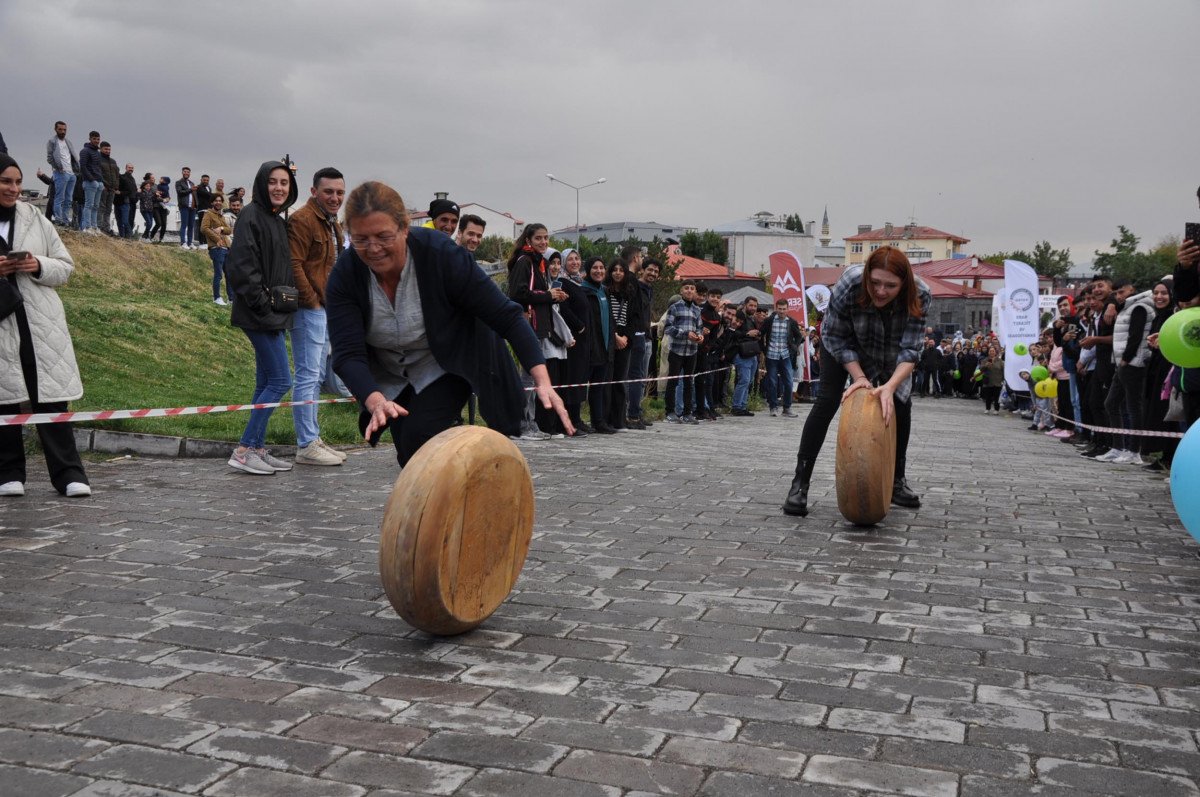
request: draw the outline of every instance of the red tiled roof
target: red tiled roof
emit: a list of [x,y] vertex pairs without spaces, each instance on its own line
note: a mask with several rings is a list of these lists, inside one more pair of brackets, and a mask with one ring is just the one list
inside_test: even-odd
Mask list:
[[885,228],[874,229],[868,232],[846,237],[845,241],[858,241],[927,239],[949,239],[957,243],[968,243],[969,239],[926,226],[916,225],[910,228],[902,226],[894,226],[889,234]]
[[938,260],[913,265],[914,272],[923,277],[928,276],[945,279],[1004,279],[1004,267],[973,257]]
[[[921,269],[927,264],[918,264],[913,267],[914,271],[929,288],[933,298],[985,298],[993,296],[990,292],[975,289],[925,274]],[[805,268],[804,273],[805,286],[822,285],[831,287],[844,275],[845,268]]]
[[685,255],[678,251],[678,246],[671,246],[668,251],[668,256],[671,264],[675,266],[677,279],[685,278],[694,279],[725,279],[762,281],[758,276],[736,271],[730,276],[728,268],[722,265]]

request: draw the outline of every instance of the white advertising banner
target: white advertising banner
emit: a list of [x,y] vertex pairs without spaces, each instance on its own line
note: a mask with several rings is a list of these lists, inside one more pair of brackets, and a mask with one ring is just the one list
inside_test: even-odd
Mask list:
[[1029,369],[1033,363],[1027,348],[1039,339],[1041,310],[1038,294],[1038,278],[1034,268],[1020,261],[1004,260],[1005,288],[1000,296],[1000,340],[1005,349],[1005,378],[1011,389],[1028,390],[1027,385],[1019,375],[1020,371]]

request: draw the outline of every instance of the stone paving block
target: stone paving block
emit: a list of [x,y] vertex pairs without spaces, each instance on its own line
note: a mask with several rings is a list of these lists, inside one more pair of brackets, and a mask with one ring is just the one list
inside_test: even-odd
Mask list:
[[12,795],[28,795],[32,797],[66,797],[77,794],[88,785],[89,779],[82,777],[30,767],[0,765],[0,781]]
[[197,672],[207,672],[235,676],[249,676],[269,667],[274,663],[270,660],[238,655],[230,655],[198,650],[187,650],[172,653],[155,660],[155,664]]
[[722,715],[727,717],[762,720],[810,726],[815,726],[821,723],[829,709],[825,706],[797,701],[714,693],[707,693],[702,696],[692,708],[693,712]]
[[958,778],[951,773],[884,763],[820,755],[813,757],[803,775],[802,781],[876,791],[882,791],[914,797],[956,797],[958,790]]
[[431,736],[411,751],[410,756],[418,758],[429,758],[478,766],[490,766],[546,773],[569,752],[569,747],[521,739],[446,731],[441,731]]
[[216,673],[198,673],[171,684],[171,690],[191,695],[212,696],[263,702],[272,702],[300,688],[296,684],[282,683],[267,679],[232,676]]
[[837,708],[831,712],[826,724],[832,729],[845,730],[867,733],[898,736],[936,741],[956,742],[960,743],[965,741],[965,725],[958,722],[932,718],[909,714],[896,714],[856,709]]
[[129,742],[170,749],[180,749],[218,730],[217,725],[138,713],[110,710],[106,710],[64,729],[70,733],[121,742]]
[[1181,776],[1129,771],[1121,768],[1047,758],[1040,758],[1037,763],[1037,775],[1041,781],[1054,785],[1060,785],[1087,791],[1111,794],[1150,795],[1157,797],[1194,797],[1200,793],[1195,781]]
[[709,768],[738,771],[778,778],[794,778],[799,776],[807,759],[804,755],[790,751],[730,742],[722,742],[696,738],[675,737],[669,740],[656,758],[662,760],[685,764],[701,764]]
[[361,691],[384,677],[383,675],[333,667],[329,668],[312,666],[304,663],[281,663],[256,674],[256,678],[281,681],[297,685],[323,687],[355,692]]
[[984,703],[970,703],[932,698],[915,698],[909,712],[915,716],[930,717],[975,725],[1025,729],[1037,731],[1044,730],[1046,726],[1046,716],[1041,712],[1031,709]]
[[429,731],[380,721],[366,721],[337,716],[321,715],[307,719],[287,732],[289,736],[305,740],[345,746],[351,749],[367,750],[396,755],[403,755],[429,736]]
[[921,740],[890,738],[884,741],[879,760],[910,766],[951,771],[966,774],[987,775],[991,777],[1027,780],[1034,774],[1029,755],[964,744],[951,744]]
[[88,684],[84,679],[5,669],[0,669],[0,694],[29,698],[56,699]]
[[703,770],[697,767],[665,763],[611,754],[581,750],[575,750],[555,768],[554,775],[629,789],[643,790],[659,794],[691,794],[698,789],[704,777]]
[[1111,742],[1079,735],[1023,729],[975,726],[968,729],[968,743],[973,746],[985,746],[1024,753],[1034,756],[1044,756],[1099,763],[1118,763],[1117,746]]
[[453,793],[476,773],[476,769],[433,761],[424,761],[363,752],[351,752],[324,770],[320,777],[333,780],[416,792],[424,794],[447,795]]
[[496,735],[516,735],[535,720],[533,716],[505,710],[491,709],[424,703],[415,703],[394,717],[393,722],[437,729],[459,730]]
[[70,797],[185,797],[185,793],[172,790],[168,791],[158,787],[135,785],[118,781],[104,779],[93,781],[79,791],[72,793]]
[[810,755],[825,754],[848,757],[873,758],[880,744],[880,738],[874,735],[818,728],[811,728],[767,722],[751,722],[746,723],[736,738],[740,742],[760,746],[793,750]]
[[566,745],[573,748],[582,748],[604,752],[618,753],[639,756],[649,756],[661,747],[665,734],[637,728],[566,719],[541,718],[522,732],[520,738],[532,739]]
[[456,797],[494,797],[498,795],[521,795],[525,797],[619,797],[621,789],[572,780],[501,769],[486,769],[481,771],[456,793]]
[[236,768],[233,764],[197,756],[134,745],[119,745],[108,749],[88,760],[78,764],[72,769],[75,773],[146,785],[163,787],[187,793],[196,793]]
[[302,797],[361,797],[367,793],[367,788],[351,784],[336,783],[326,779],[318,779],[275,770],[244,767],[236,771],[205,791],[205,797]]
[[313,713],[345,715],[361,719],[388,719],[411,704],[407,701],[399,700],[371,695],[310,687],[306,687],[295,691],[275,701],[276,707],[301,709]]
[[36,767],[52,769],[64,769],[79,761],[92,757],[109,747],[108,743],[99,740],[78,738],[47,732],[0,728],[0,762],[11,764],[24,764]]
[[1139,722],[1126,722],[1089,718],[1084,718],[1068,715],[1051,714],[1048,718],[1049,729],[1089,737],[1189,752],[1196,752],[1196,742],[1188,730],[1171,726],[1162,726]]
[[537,717],[555,717],[598,722],[610,715],[615,708],[615,704],[604,701],[565,695],[548,694],[513,690],[515,691],[497,691],[479,706],[483,708],[503,709]]
[[[1027,679],[1030,689],[1046,692],[1054,692],[1098,698],[1104,700],[1114,700],[1152,705],[1158,705],[1159,699],[1154,689],[1147,687],[1110,681],[1081,678],[1063,678],[1041,675],[1032,675]],[[1163,690],[1164,698],[1169,706],[1168,690]]]
[[468,669],[458,677],[465,683],[508,689],[518,689],[557,695],[567,695],[581,682],[578,677],[526,671],[494,665],[477,665]]
[[658,709],[640,709],[627,706],[621,706],[607,719],[606,724],[629,727],[635,727],[667,733],[699,737],[717,740],[730,740],[735,737],[741,725],[740,720],[726,717],[689,711],[674,711]]
[[307,774],[315,773],[346,752],[346,748],[334,745],[309,742],[276,735],[234,728],[225,728],[190,746],[187,752],[266,768],[296,771]]
[[171,710],[167,716],[214,724],[226,728],[232,727],[267,733],[279,734],[294,726],[309,716],[309,712],[303,709],[220,697],[198,697]]
[[187,676],[189,672],[177,668],[102,658],[97,658],[64,671],[62,675],[147,688],[162,688]]
[[397,675],[383,678],[368,688],[368,694],[410,702],[421,702],[425,701],[470,706],[478,704],[493,694],[493,689],[481,686],[470,685]]
[[40,730],[59,729],[97,713],[98,709],[91,707],[68,705],[35,699],[0,696],[0,724],[18,728],[28,728]]
[[587,680],[578,687],[573,694],[578,696],[638,707],[671,711],[685,711],[693,705],[699,697],[699,693],[689,690],[669,689],[596,680]]

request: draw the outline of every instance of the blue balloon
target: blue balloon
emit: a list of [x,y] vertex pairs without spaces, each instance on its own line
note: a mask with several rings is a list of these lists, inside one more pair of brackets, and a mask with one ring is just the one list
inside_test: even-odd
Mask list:
[[1171,494],[1176,511],[1184,527],[1200,543],[1200,488],[1200,448],[1200,422],[1195,422],[1181,441],[1172,460],[1170,480]]

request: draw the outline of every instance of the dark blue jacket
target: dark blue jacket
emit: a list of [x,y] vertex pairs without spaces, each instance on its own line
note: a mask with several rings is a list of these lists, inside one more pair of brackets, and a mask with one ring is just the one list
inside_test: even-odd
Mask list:
[[[442,232],[426,228],[409,228],[406,241],[416,275],[430,350],[442,370],[464,378],[479,397],[480,412],[490,427],[504,434],[519,434],[526,400],[515,365],[505,341],[511,344],[519,361],[527,370],[545,362],[540,345],[520,305],[508,299],[474,261],[470,254]],[[370,285],[374,274],[350,247],[339,256],[326,285],[326,310],[335,372],[360,402],[380,389],[369,367],[368,347],[365,338],[371,314]]]
[[103,158],[98,148],[89,141],[81,150],[79,156],[80,176],[82,181],[103,181],[103,176],[102,166]]

